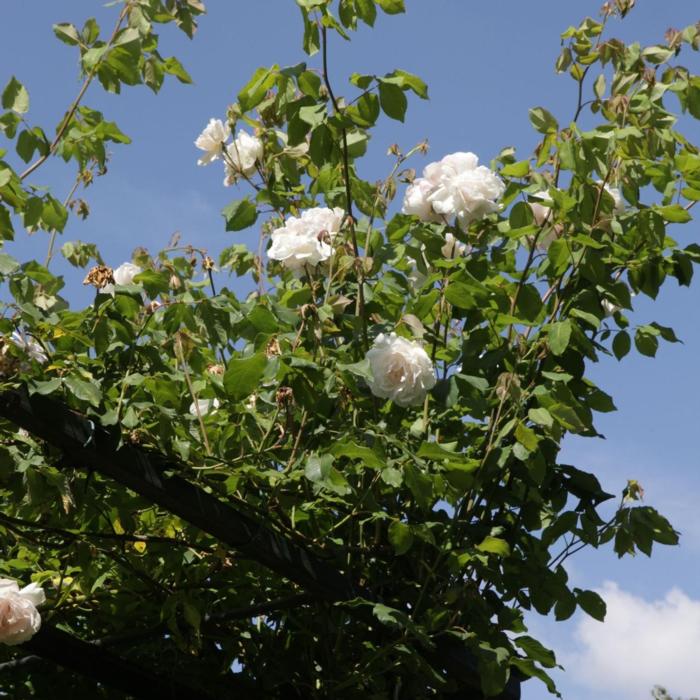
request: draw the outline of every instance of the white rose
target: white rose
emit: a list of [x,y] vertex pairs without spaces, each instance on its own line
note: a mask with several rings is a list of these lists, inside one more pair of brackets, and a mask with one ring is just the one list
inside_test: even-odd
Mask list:
[[111,283],[107,284],[102,288],[101,293],[114,296],[115,292],[115,284],[120,285],[128,285],[132,284],[135,276],[143,271],[140,267],[130,262],[125,262],[113,270],[113,274],[114,284]]
[[380,334],[367,354],[373,379],[369,383],[372,393],[381,398],[388,398],[402,407],[421,404],[426,394],[436,383],[435,373],[431,360],[421,345],[391,333],[390,335]]
[[10,338],[12,343],[26,353],[28,357],[36,361],[41,364],[45,363],[48,359],[46,353],[41,345],[35,340],[22,331],[14,330]]
[[230,134],[230,129],[228,125],[217,119],[210,119],[208,125],[194,142],[197,147],[205,152],[198,161],[198,165],[203,166],[208,164],[222,156],[224,145]]
[[410,186],[406,190],[401,211],[405,214],[417,216],[420,220],[428,222],[438,222],[442,219],[433,211],[430,201],[428,199],[434,188],[433,184],[425,178],[416,178]]
[[226,176],[223,183],[227,186],[233,185],[241,174],[248,176],[252,175],[255,171],[256,162],[262,158],[263,154],[263,145],[261,140],[256,137],[249,134],[242,129],[235,138],[233,142],[226,147],[226,151],[227,155],[225,163]]
[[622,309],[620,306],[613,303],[606,299],[602,299],[601,305],[604,311],[606,317],[610,317]]
[[421,272],[415,263],[411,270],[406,277],[410,288],[414,291],[418,291],[424,285],[428,278],[428,275]]
[[196,403],[192,402],[189,407],[189,412],[191,415],[196,417],[197,415],[204,416],[220,407],[220,403],[218,399],[214,398],[215,399],[198,399]]
[[36,584],[32,583],[20,590],[16,582],[8,579],[0,579],[0,642],[9,645],[15,645],[27,642],[41,627],[41,617],[36,608],[45,601],[45,595],[42,589]]
[[[603,186],[604,191],[608,193],[612,197],[614,204],[613,210],[615,214],[622,214],[625,210],[625,205],[620,188],[612,187],[607,184]],[[603,181],[598,180],[596,184],[600,185]]]
[[448,232],[445,237],[446,242],[441,249],[443,256],[448,259],[451,259],[459,257],[463,255],[466,249],[466,245],[455,238],[453,234]]
[[332,253],[332,242],[339,231],[343,221],[344,211],[337,207],[333,209],[325,208],[314,208],[304,211],[300,217],[288,217],[284,226],[274,230],[271,236],[272,243],[268,251],[268,258],[281,261],[287,269],[297,272],[302,271],[305,266],[315,266],[329,259]]
[[499,177],[485,166],[478,166],[478,158],[475,154],[458,152],[444,157],[440,162],[428,165],[423,174],[433,185],[433,190],[428,198],[434,211],[438,214],[448,217],[456,216],[461,225],[465,227],[470,223],[498,210],[497,200],[502,196],[505,190],[505,185]]
[[541,227],[546,222],[551,223],[551,205],[552,203],[548,191],[544,190],[530,195],[529,196],[536,199],[542,200],[543,203],[535,202],[531,202],[529,203],[533,216],[535,224]]
[[134,277],[142,272],[142,268],[130,262],[125,262],[113,271],[113,277],[116,284],[123,285],[128,285],[133,283]]

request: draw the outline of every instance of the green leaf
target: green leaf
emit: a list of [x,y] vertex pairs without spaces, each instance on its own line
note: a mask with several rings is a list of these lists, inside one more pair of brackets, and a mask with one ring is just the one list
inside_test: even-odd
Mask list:
[[494,554],[498,556],[505,557],[510,555],[511,551],[510,545],[504,540],[500,538],[491,536],[487,536],[476,548],[480,551]]
[[226,369],[223,379],[223,385],[228,395],[237,400],[247,397],[251,394],[258,388],[267,365],[267,356],[263,353],[259,353],[250,357],[230,360]]
[[529,115],[530,121],[536,131],[545,134],[552,134],[558,132],[558,123],[551,113],[542,107],[537,107],[529,110]]
[[79,45],[80,39],[77,29],[74,25],[67,23],[53,24],[53,31],[57,38],[68,45]]
[[656,210],[666,221],[676,223],[684,223],[690,221],[692,218],[689,212],[679,204],[672,204],[672,205],[657,207]]
[[270,68],[261,67],[256,70],[251,79],[244,87],[238,95],[238,100],[240,107],[243,112],[249,111],[256,107],[264,99],[267,92],[274,84],[278,73],[278,66],[275,65]]
[[315,127],[321,124],[325,121],[327,114],[325,104],[315,105],[302,106],[298,111],[298,115],[301,120],[312,127]]
[[169,57],[164,60],[162,66],[165,72],[176,77],[178,81],[184,84],[191,84],[192,80],[191,76],[177,58],[173,57]]
[[381,469],[385,466],[385,461],[379,457],[377,453],[368,447],[359,445],[353,442],[336,442],[331,449],[331,453],[336,457],[342,456],[360,461],[370,468]]
[[395,14],[404,13],[405,9],[404,0],[376,0],[378,5],[385,13],[390,14]]
[[247,197],[233,202],[223,209],[222,214],[226,221],[226,231],[238,231],[249,227],[254,224],[257,219],[258,213],[256,205]]
[[29,109],[29,95],[25,87],[13,76],[2,93],[1,101],[3,109],[8,109],[20,114],[26,113]]
[[516,638],[512,641],[521,649],[522,649],[529,658],[537,662],[546,668],[554,668],[556,665],[556,659],[554,653],[545,647],[537,640],[529,636],[525,635]]
[[373,26],[376,19],[376,6],[374,0],[355,0],[355,4],[358,15],[368,26]]
[[634,340],[635,341],[635,345],[640,354],[650,357],[655,357],[659,345],[657,337],[655,335],[646,332],[641,329],[637,329]]
[[549,326],[547,339],[549,347],[554,355],[559,356],[563,354],[568,346],[572,331],[571,321],[567,320],[556,322]]
[[581,420],[575,410],[569,406],[561,403],[556,403],[548,407],[550,413],[558,423],[568,430],[575,432],[581,432],[586,430],[586,426]]
[[417,456],[437,461],[441,461],[446,459],[450,460],[461,459],[461,454],[447,449],[435,442],[423,442],[418,451]]
[[539,438],[532,430],[521,423],[518,423],[515,430],[515,436],[519,443],[530,452],[533,452],[537,450],[539,443]]
[[388,528],[388,537],[390,542],[394,548],[397,555],[405,554],[411,547],[414,540],[414,536],[409,526],[401,521],[393,521]]
[[20,265],[18,261],[8,254],[0,252],[0,274],[5,275],[10,275],[18,269]]
[[305,94],[315,99],[319,99],[320,90],[322,82],[320,76],[313,72],[309,71],[304,71],[299,76],[297,80],[298,81],[299,89]]
[[527,160],[523,160],[518,162],[506,165],[501,170],[500,174],[505,177],[520,178],[524,177],[530,172],[530,162]]
[[612,344],[612,349],[615,356],[619,361],[630,352],[631,346],[631,340],[629,334],[625,331],[618,331],[614,337]]
[[575,589],[576,597],[578,605],[590,616],[599,621],[603,622],[606,615],[606,603],[596,592],[585,590]]
[[379,89],[380,106],[386,115],[393,119],[403,122],[407,108],[407,99],[402,89],[395,84],[382,82],[380,78]]
[[553,424],[553,419],[551,414],[544,408],[533,408],[528,410],[528,416],[531,421],[539,425],[546,427],[551,428]]
[[309,155],[313,163],[320,167],[329,160],[335,145],[333,135],[329,127],[325,124],[321,124],[312,131],[311,138],[309,144]]
[[82,380],[73,375],[68,375],[63,380],[64,384],[74,396],[80,400],[86,401],[96,407],[100,406],[101,392],[96,383]]
[[422,99],[428,99],[428,88],[425,82],[420,78],[414,74],[398,69],[389,74],[382,79],[386,82],[391,82],[404,89],[409,89]]
[[319,456],[313,455],[308,460],[305,467],[305,477],[314,483],[340,495],[344,495],[350,492],[351,488],[345,477],[332,465],[333,461],[332,455],[326,454]]

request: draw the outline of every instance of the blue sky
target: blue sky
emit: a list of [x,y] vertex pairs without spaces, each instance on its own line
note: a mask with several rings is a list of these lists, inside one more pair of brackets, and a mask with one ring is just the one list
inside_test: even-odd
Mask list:
[[[607,440],[570,439],[564,447],[567,461],[596,472],[609,492],[619,493],[628,478],[637,478],[646,489],[646,501],[662,510],[683,533],[680,547],[658,549],[650,561],[642,555],[620,561],[610,552],[583,552],[569,561],[576,586],[605,589],[611,604],[611,623],[602,625],[576,617],[563,624],[531,618],[532,630],[555,647],[570,673],[558,680],[566,700],[635,700],[649,696],[651,685],[662,682],[679,695],[700,694],[700,666],[694,661],[700,644],[700,526],[695,495],[700,489],[696,433],[700,409],[698,289],[679,289],[671,281],[655,303],[638,298],[635,320],[673,326],[684,344],[662,346],[656,361],[633,354],[621,364],[608,359],[592,369],[592,378],[615,398],[619,412],[600,416],[599,429]],[[214,254],[233,242],[257,243],[257,232],[225,233],[220,211],[237,193],[223,187],[220,167],[198,168],[193,141],[211,116],[224,117],[225,109],[258,65],[293,65],[304,59],[300,45],[300,18],[293,0],[240,1],[208,0],[209,12],[192,44],[172,28],[161,29],[163,55],[177,54],[195,79],[192,87],[169,81],[157,97],[144,88],[129,89],[116,98],[93,86],[86,100],[133,138],[131,147],[115,147],[109,173],[84,193],[93,212],[86,222],[72,220],[62,240],[97,241],[106,260],[115,266],[129,258],[133,247],[144,245],[155,252],[178,230],[183,241],[205,246]],[[527,119],[528,107],[544,105],[566,124],[575,109],[575,82],[553,72],[561,31],[588,15],[597,16],[600,0],[543,0],[479,3],[460,0],[407,0],[408,14],[396,17],[380,16],[374,31],[361,30],[349,45],[336,40],[330,52],[331,71],[338,94],[351,71],[383,73],[398,67],[419,74],[430,85],[430,102],[411,101],[406,124],[385,120],[376,132],[359,172],[368,181],[384,177],[391,166],[385,148],[395,141],[406,149],[427,137],[430,143],[429,159],[413,161],[416,168],[457,150],[472,150],[486,163],[504,146],[513,145],[524,158],[537,141]],[[79,88],[76,53],[53,38],[51,25],[62,20],[79,24],[90,15],[111,29],[116,10],[93,0],[25,0],[6,5],[0,30],[0,84],[14,74],[30,89],[30,120],[50,132]],[[627,41],[660,42],[667,27],[682,27],[699,19],[695,0],[640,0],[625,22],[615,21],[609,32]],[[58,197],[70,190],[73,175],[58,163],[37,172],[32,183],[53,185]],[[12,249],[18,256],[45,258],[46,234],[21,235]],[[58,261],[54,268],[65,274],[70,296],[79,302],[86,300],[81,273]],[[533,680],[524,687],[524,700],[546,697],[544,689]],[[689,224],[678,235],[685,244],[697,239],[697,225]],[[698,53],[684,58],[697,74],[700,70]],[[700,139],[697,121],[689,133]]]

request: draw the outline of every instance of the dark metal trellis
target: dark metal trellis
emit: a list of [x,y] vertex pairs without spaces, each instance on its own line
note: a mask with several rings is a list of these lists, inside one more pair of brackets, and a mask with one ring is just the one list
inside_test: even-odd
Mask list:
[[[359,590],[345,573],[341,572],[304,547],[282,536],[265,525],[175,474],[181,466],[163,456],[132,445],[119,445],[119,436],[59,402],[39,395],[30,396],[25,389],[6,391],[0,395],[0,416],[23,428],[61,451],[74,466],[89,469],[109,477],[215,537],[238,551],[245,557],[256,561],[296,583],[315,597],[331,601],[346,600],[367,593]],[[479,677],[474,656],[456,640],[439,640],[436,652],[425,654],[438,661],[449,676],[459,681],[464,690],[455,696],[470,700],[480,700]],[[112,654],[101,663],[95,662],[93,668],[102,673],[101,682],[111,684],[120,674],[114,674],[115,663],[128,663]],[[36,645],[30,650],[83,673],[83,666],[71,666],[67,657],[62,661],[50,655],[46,646],[41,646],[42,638],[38,635]],[[499,700],[518,700],[520,696],[520,681],[513,678]],[[80,649],[94,656],[106,651],[55,630],[92,650]],[[130,690],[134,696],[147,698],[180,698],[175,695],[156,695]]]

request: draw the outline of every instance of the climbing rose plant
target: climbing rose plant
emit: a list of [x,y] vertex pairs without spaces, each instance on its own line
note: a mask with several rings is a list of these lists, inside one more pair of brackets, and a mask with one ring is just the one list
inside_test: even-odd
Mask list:
[[[59,250],[95,290],[94,304],[78,309],[61,296],[64,280],[50,272],[56,241],[70,215],[90,215],[80,191],[105,173],[110,147],[130,141],[112,121],[85,105],[83,89],[51,136],[30,122],[29,95],[17,77],[1,93],[0,236],[8,241],[25,229],[50,235],[45,262],[0,256],[4,293],[0,363],[4,391],[21,389],[59,401],[118,434],[121,442],[170,457],[179,475],[337,568],[353,585],[352,597],[314,594],[135,492],[64,458],[55,448],[16,426],[5,412],[0,449],[1,541],[0,642],[14,644],[38,629],[38,588],[19,588],[20,582],[45,590],[44,621],[85,640],[129,638],[119,654],[224,696],[233,677],[267,697],[429,697],[464,688],[439,651],[446,641],[468,651],[484,695],[497,695],[512,678],[536,677],[556,692],[547,670],[556,666],[555,655],[527,633],[526,611],[567,619],[579,608],[602,621],[606,604],[597,594],[571,585],[565,561],[582,547],[612,547],[619,556],[677,543],[677,533],[664,517],[642,502],[640,484],[620,481],[617,508],[601,509],[611,498],[593,473],[558,460],[567,433],[596,439],[595,414],[615,410],[613,399],[587,376],[592,363],[621,361],[633,350],[654,357],[660,342],[678,341],[671,327],[628,318],[636,294],[654,298],[668,279],[689,286],[700,251],[682,227],[700,197],[700,155],[674,114],[700,120],[700,79],[680,62],[700,45],[699,25],[669,31],[658,46],[626,45],[607,32],[634,4],[619,0],[564,32],[556,67],[573,94],[574,119],[561,123],[543,106],[528,113],[540,140],[532,155],[505,148],[486,166],[478,143],[457,144],[416,176],[414,168],[427,146],[392,147],[390,172],[377,183],[361,162],[378,119],[404,120],[409,97],[428,98],[422,79],[402,70],[330,81],[334,42],[384,13],[404,12],[403,0],[298,0],[306,63],[260,68],[219,116],[203,115],[192,164],[218,168],[238,197],[223,211],[225,231],[258,230],[258,250],[235,243],[212,256],[193,245],[174,245],[157,254],[141,249],[116,270],[101,258],[97,243],[66,242]],[[117,27],[105,36],[95,22],[55,25],[56,36],[79,53],[84,80],[112,92],[140,83],[157,92],[166,76],[191,81],[179,60],[160,56],[155,26],[171,22],[191,36],[205,7],[197,0],[130,0],[117,6]],[[111,697],[105,686],[82,686],[77,676],[27,664],[3,672],[3,690],[15,696]],[[65,200],[40,187],[41,165],[56,156],[75,168],[75,184]],[[21,646],[1,649],[2,661],[22,656]]]

